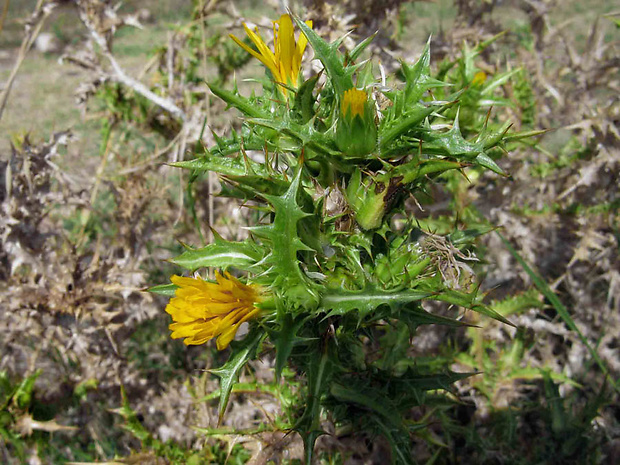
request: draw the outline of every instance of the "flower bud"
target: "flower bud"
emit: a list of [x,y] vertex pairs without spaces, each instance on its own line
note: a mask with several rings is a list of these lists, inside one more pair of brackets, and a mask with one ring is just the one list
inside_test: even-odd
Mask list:
[[366,155],[374,151],[376,147],[377,139],[377,128],[375,122],[375,113],[372,101],[368,99],[366,91],[353,88],[344,92],[340,104],[340,115],[337,124],[335,141],[337,146],[345,155],[354,157]]

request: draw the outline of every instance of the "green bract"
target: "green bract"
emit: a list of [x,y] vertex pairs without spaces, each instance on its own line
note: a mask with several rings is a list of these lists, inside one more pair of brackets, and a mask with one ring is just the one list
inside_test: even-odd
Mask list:
[[354,88],[346,91],[341,98],[340,111],[336,128],[335,141],[338,148],[344,155],[356,157],[361,157],[372,153],[376,149],[377,141],[377,129],[375,121],[375,113],[372,101],[369,100],[365,91],[359,90]]
[[[220,138],[198,158],[173,164],[197,173],[217,172],[225,186],[222,195],[254,204],[265,214],[250,230],[250,238],[242,242],[217,241],[200,249],[189,249],[171,261],[189,270],[211,267],[248,272],[248,280],[262,287],[267,295],[260,318],[252,321],[249,335],[233,344],[229,361],[214,373],[221,377],[220,418],[223,414],[234,383],[248,360],[273,348],[277,380],[287,365],[306,379],[296,405],[289,406],[289,426],[303,435],[309,464],[315,440],[321,433],[321,414],[327,409],[333,422],[384,435],[393,446],[395,462],[409,463],[409,436],[419,426],[404,419],[410,408],[424,404],[426,392],[449,388],[451,383],[470,374],[453,372],[432,360],[413,360],[408,354],[410,339],[422,324],[465,325],[460,319],[435,315],[422,308],[422,301],[441,301],[509,323],[481,301],[469,262],[474,238],[489,228],[455,231],[449,221],[439,226],[414,218],[405,207],[405,199],[424,196],[432,182],[444,173],[474,167],[504,174],[493,158],[507,136],[509,124],[492,130],[484,123],[473,137],[464,138],[459,125],[459,98],[483,95],[492,83],[464,89],[431,76],[429,43],[416,63],[402,63],[400,83],[394,78],[384,86],[372,86],[372,63],[356,64],[372,37],[345,55],[339,51],[342,41],[327,43],[302,21],[294,19],[323,65],[326,78],[323,84],[315,75],[293,90],[295,98],[280,99],[276,83],[265,84],[263,95],[246,96],[211,85],[213,93],[243,114],[243,128],[227,138]],[[263,161],[248,157],[249,150],[263,153]],[[159,292],[173,293],[168,287],[158,287]],[[467,107],[468,112],[479,110],[476,105]],[[375,100],[385,102],[376,110]]]

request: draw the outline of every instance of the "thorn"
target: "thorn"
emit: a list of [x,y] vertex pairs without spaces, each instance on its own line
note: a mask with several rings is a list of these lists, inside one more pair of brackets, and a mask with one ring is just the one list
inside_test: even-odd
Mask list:
[[471,184],[471,181],[466,174],[464,170],[465,169],[459,169],[458,171],[460,172],[467,181],[467,182]]
[[209,224],[209,228],[213,236],[215,242],[216,241],[220,240],[224,241],[223,237],[211,226]]
[[488,124],[488,120],[489,122],[491,112],[493,108],[493,106],[491,106],[488,111],[487,113],[483,127],[483,131],[486,131]]

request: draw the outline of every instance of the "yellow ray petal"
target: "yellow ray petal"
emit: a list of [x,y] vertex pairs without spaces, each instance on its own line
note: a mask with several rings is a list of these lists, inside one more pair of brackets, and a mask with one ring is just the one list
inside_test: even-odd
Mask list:
[[293,72],[293,58],[296,48],[293,25],[290,15],[286,14],[281,16],[277,23],[278,23],[278,29],[275,42],[276,51],[280,52],[275,54],[279,56],[279,65],[282,78],[285,79],[284,83],[291,85],[297,85],[296,79],[293,81],[293,74],[298,74]]
[[[301,63],[303,56],[305,50],[308,42],[307,38],[303,32],[300,32],[299,38],[297,42],[293,63],[293,69],[297,71],[295,78],[297,80],[299,71],[301,67]],[[314,23],[310,20],[304,22],[311,28]]]
[[260,55],[256,57],[270,70],[273,75],[275,79],[280,79],[279,68],[277,64],[276,58],[273,52],[269,48],[258,34],[257,32],[253,31],[248,27],[244,23],[244,28],[247,34],[250,38],[257,48]]

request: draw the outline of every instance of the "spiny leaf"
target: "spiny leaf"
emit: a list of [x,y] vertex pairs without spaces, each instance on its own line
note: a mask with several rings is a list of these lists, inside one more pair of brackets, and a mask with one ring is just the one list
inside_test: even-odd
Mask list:
[[448,132],[441,133],[431,130],[429,126],[422,137],[423,142],[422,149],[427,153],[448,156],[458,158],[473,159],[485,150],[482,143],[473,143],[466,140],[462,137],[460,130],[458,126],[457,120],[453,126]]
[[262,194],[263,198],[270,203],[275,213],[273,220],[271,224],[246,228],[257,236],[269,241],[272,250],[258,264],[274,277],[272,283],[274,287],[287,290],[285,296],[293,307],[301,306],[305,308],[315,307],[318,298],[311,288],[311,283],[303,272],[301,271],[297,257],[298,252],[314,250],[303,243],[298,234],[298,221],[311,215],[302,210],[297,199],[300,186],[303,166],[301,164],[287,191],[281,196]]
[[480,153],[475,159],[476,163],[485,168],[489,169],[494,172],[498,174],[504,176],[508,175],[496,164],[494,160],[484,153]]
[[426,311],[417,305],[406,305],[400,312],[399,317],[401,320],[414,327],[427,324],[438,324],[457,327],[466,326],[474,326],[464,322],[450,318],[432,314],[432,313]]
[[302,32],[307,38],[317,57],[322,63],[331,80],[337,95],[343,95],[345,91],[353,87],[352,74],[353,70],[346,68],[343,63],[342,55],[338,50],[340,43],[339,41],[329,44],[313,30],[297,17],[294,17],[295,22]]
[[430,36],[421,55],[413,66],[409,66],[404,61],[402,64],[402,71],[406,81],[404,96],[404,102],[405,106],[417,103],[426,91],[432,88],[449,86],[450,85],[431,77],[430,68]]
[[406,135],[410,129],[418,125],[433,112],[442,110],[453,104],[435,104],[431,103],[425,104],[417,103],[401,115],[397,117],[385,119],[379,130],[379,144],[382,154],[387,151],[394,140],[400,136]]
[[247,240],[243,242],[237,242],[227,241],[220,238],[213,243],[198,249],[191,249],[168,261],[192,271],[205,267],[216,267],[223,268],[234,267],[243,270],[249,271],[258,262],[262,259],[263,253],[255,243],[251,240]]
[[[321,398],[328,387],[332,369],[330,357],[327,347],[323,347],[321,357],[316,357],[309,353],[308,375],[308,392],[305,411],[296,424],[294,428],[302,437],[304,442],[304,447],[305,463],[312,464],[315,440],[321,435],[326,434],[320,427]],[[315,344],[315,348],[318,352],[319,346]]]
[[402,176],[403,178],[401,182],[405,184],[411,183],[427,175],[431,174],[444,172],[453,169],[458,169],[464,167],[461,163],[453,161],[441,159],[431,159],[429,160],[413,160],[397,167],[393,172],[393,176]]
[[289,357],[294,346],[298,344],[307,342],[311,339],[298,337],[297,332],[306,321],[306,318],[301,317],[295,322],[291,314],[285,315],[281,330],[275,333],[271,336],[273,340],[276,351],[275,372],[275,378],[277,383],[279,381],[282,371]]
[[533,308],[544,309],[544,304],[541,299],[540,293],[534,288],[532,288],[522,293],[510,296],[498,302],[493,302],[493,308],[499,313],[504,316],[508,316],[517,313]]
[[489,132],[486,126],[483,129],[480,134],[477,138],[476,142],[481,142],[484,149],[489,149],[496,146],[504,139],[507,132],[513,124],[507,120],[497,131]]
[[373,34],[362,41],[354,47],[348,55],[349,62],[355,62],[362,52],[367,48],[378,33],[378,31]]
[[432,296],[431,299],[442,301],[463,307],[477,312],[490,317],[503,323],[515,327],[515,325],[489,306],[476,302],[476,293],[467,293],[451,289],[446,289]]
[[391,424],[394,428],[403,428],[402,418],[398,410],[386,396],[382,391],[368,387],[361,389],[353,384],[349,383],[345,385],[337,382],[333,382],[330,387],[330,394],[336,398],[340,402],[358,404],[380,415]]
[[535,130],[518,132],[505,135],[503,140],[506,142],[520,140],[537,136],[542,135],[552,130],[549,129],[545,129],[543,130]]
[[[412,463],[412,458],[409,435],[401,430],[395,430],[387,425],[382,418],[376,415],[369,415],[369,417],[379,429],[390,444],[393,455],[392,459],[392,463],[399,465],[408,465]],[[395,438],[394,432],[399,433]]]
[[407,303],[421,300],[429,297],[432,293],[408,289],[404,289],[400,291],[387,291],[380,289],[369,283],[368,283],[365,289],[358,291],[349,291],[341,289],[335,290],[327,290],[323,295],[321,301],[321,306],[324,310],[329,311],[328,316],[339,315],[343,315],[354,310],[358,310],[361,318],[363,318],[378,307],[386,304],[393,308],[397,308]]
[[208,84],[211,91],[220,98],[230,105],[238,109],[247,116],[254,118],[267,118],[269,117],[268,113],[262,110],[256,103],[251,101],[248,99],[241,96],[237,93],[233,93],[220,88],[213,84]]
[[458,230],[451,233],[446,237],[452,244],[456,246],[460,245],[471,244],[475,238],[479,237],[488,233],[496,229],[496,227],[488,225],[477,225],[468,229],[464,230]]
[[226,182],[231,184],[235,187],[251,197],[258,196],[264,193],[270,195],[280,195],[284,193],[288,187],[288,183],[282,179],[273,175],[265,176],[251,175],[253,176],[224,176],[223,178]]
[[[194,170],[200,170],[211,171],[228,176],[243,176],[253,174],[264,176],[269,176],[267,170],[264,164],[256,162],[248,158],[245,158],[241,155],[233,157],[217,156],[207,154],[195,159],[171,163],[171,166]],[[238,144],[234,148],[236,153],[246,147]],[[261,145],[260,150],[263,150]]]
[[[273,431],[273,426],[267,423],[262,423],[255,428],[241,429],[230,427],[206,428],[194,426],[189,426],[195,431],[206,436],[224,436],[229,435],[237,437],[242,436],[250,436],[259,434],[268,431]],[[203,463],[202,461],[197,463]]]
[[448,371],[443,373],[429,374],[424,374],[418,373],[415,368],[410,368],[402,375],[394,380],[395,385],[392,388],[396,390],[402,390],[403,393],[407,392],[407,389],[417,389],[425,391],[432,390],[443,389],[448,390],[454,382],[470,377],[477,373],[459,373]]
[[313,106],[315,101],[313,91],[317,83],[320,76],[319,75],[315,75],[303,83],[296,92],[295,97],[293,110],[298,112],[302,123],[306,123],[312,119],[315,114]]
[[249,360],[255,356],[255,353],[259,345],[266,336],[265,332],[257,327],[250,331],[243,341],[231,343],[232,351],[229,360],[221,367],[217,369],[212,369],[208,371],[220,377],[220,399],[218,407],[218,425],[221,424],[222,419],[229,400],[232,389],[238,378],[239,373]]
[[282,119],[275,121],[271,119],[263,119],[256,118],[248,120],[248,123],[258,125],[272,129],[278,133],[292,137],[301,143],[301,147],[306,147],[318,153],[326,155],[334,155],[338,154],[334,144],[333,139],[324,133],[315,131],[311,123],[302,125],[288,119]]

